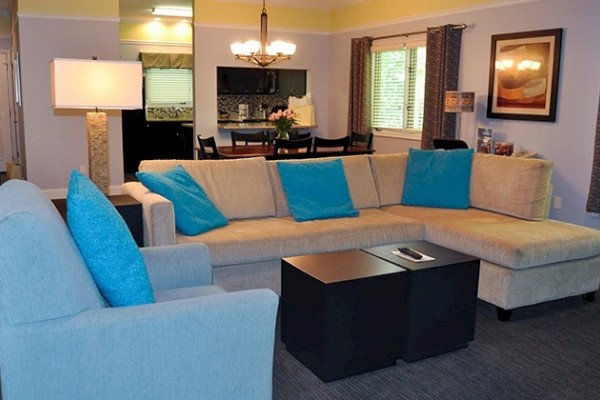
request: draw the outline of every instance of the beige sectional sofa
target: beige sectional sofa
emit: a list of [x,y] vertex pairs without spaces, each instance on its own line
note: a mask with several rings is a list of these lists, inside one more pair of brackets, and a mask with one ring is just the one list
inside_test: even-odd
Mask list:
[[[471,168],[470,207],[466,210],[407,206],[401,204],[408,153],[341,157],[353,204],[360,212],[358,217],[296,222],[290,214],[275,162],[259,158],[232,160],[148,160],[140,163],[140,171],[164,172],[180,164],[198,182],[229,221],[228,225],[192,237],[176,232],[172,204],[162,196],[148,191],[140,182],[130,182],[123,184],[123,192],[131,195],[143,203],[145,244],[151,246],[200,241],[209,246],[216,282],[229,290],[264,287],[280,291],[280,258],[289,256],[382,245],[414,240],[425,240],[481,258],[478,297],[497,306],[500,319],[508,320],[513,309],[546,301],[582,294],[591,301],[600,283],[600,231],[546,218],[551,190],[552,163],[545,160],[475,154]],[[319,162],[314,160],[290,160],[281,162]]]

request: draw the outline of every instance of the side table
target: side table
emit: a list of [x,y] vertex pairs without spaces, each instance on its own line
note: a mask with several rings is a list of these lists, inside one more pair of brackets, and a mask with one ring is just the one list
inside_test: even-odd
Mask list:
[[[466,347],[474,336],[478,283],[480,259],[423,241],[416,241],[365,249],[363,251],[406,269],[407,291],[403,325],[401,358],[405,361],[410,362]],[[436,260],[419,263],[406,260],[391,253],[399,247],[409,247],[434,258]]]
[[357,250],[282,258],[281,337],[288,351],[325,382],[396,364],[397,356],[397,343],[401,340],[400,335],[406,274],[404,269]]
[[[143,226],[143,213],[141,203],[136,200],[132,197],[128,195],[123,194],[121,195],[111,195],[107,196],[116,209],[120,214],[129,228],[136,243],[139,247],[143,247],[144,243]],[[52,201],[63,218],[66,222],[66,214],[67,210],[66,199],[52,199]]]

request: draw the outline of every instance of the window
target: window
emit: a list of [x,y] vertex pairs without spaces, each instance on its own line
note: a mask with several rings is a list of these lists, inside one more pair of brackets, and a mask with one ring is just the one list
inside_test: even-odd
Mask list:
[[423,123],[426,49],[425,42],[421,41],[391,45],[373,46],[372,51],[371,79],[372,84],[371,91],[371,126],[376,129],[394,132],[421,132]]
[[146,105],[154,107],[160,106],[183,105],[193,107],[193,80],[192,69],[170,69],[148,68],[144,70],[145,74],[145,85]]

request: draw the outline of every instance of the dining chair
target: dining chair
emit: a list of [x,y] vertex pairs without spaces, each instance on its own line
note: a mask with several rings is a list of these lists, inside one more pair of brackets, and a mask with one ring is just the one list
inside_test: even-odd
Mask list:
[[[346,136],[332,139],[328,138],[316,137],[313,138],[313,154],[324,153],[331,153],[333,152],[338,153],[338,151],[333,151],[332,148],[338,148],[341,154],[347,154],[350,141],[350,136]],[[330,150],[319,151],[320,148],[326,148]]]
[[266,141],[268,145],[274,145],[276,137],[277,137],[277,132],[273,130],[267,130],[269,131],[265,131]]
[[351,137],[350,145],[355,146],[365,147],[370,150],[372,148],[373,134],[371,133],[365,134],[361,134],[356,132],[352,132]]
[[292,140],[299,140],[309,138],[311,137],[311,132],[308,132],[300,133],[296,130],[289,132],[289,139]]
[[443,149],[447,150],[458,149],[468,149],[468,145],[465,141],[457,139],[445,138],[434,138],[433,141],[434,149]]
[[296,140],[280,139],[276,139],[275,142],[273,156],[274,159],[297,158],[306,158],[310,153],[311,148],[313,139],[312,137]]
[[220,159],[220,155],[214,137],[203,138],[198,134],[199,150],[198,155],[198,159],[204,159],[202,160],[211,159]]
[[254,133],[244,133],[231,130],[231,140],[232,146],[236,146],[239,142],[243,142],[246,146],[250,143],[260,143],[263,145],[267,144],[268,139],[266,131],[262,131]]

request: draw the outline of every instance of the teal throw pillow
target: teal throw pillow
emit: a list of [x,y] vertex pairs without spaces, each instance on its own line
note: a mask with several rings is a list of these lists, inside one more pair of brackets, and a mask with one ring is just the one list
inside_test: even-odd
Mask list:
[[409,152],[403,193],[402,204],[412,206],[434,207],[460,209],[468,209],[470,202],[470,183],[473,149],[460,149],[444,151],[438,150],[423,150],[410,148]]
[[290,212],[296,221],[300,221],[344,217],[356,217],[359,213],[353,206],[345,173],[340,159],[325,161],[291,162],[277,162],[277,167]]
[[71,173],[67,196],[67,223],[74,239],[99,290],[109,304],[116,307],[154,303],[155,300],[143,257],[124,220],[104,194],[84,175],[75,170]]
[[202,188],[187,172],[182,166],[179,165],[172,169],[161,173],[151,172],[137,172],[136,175],[142,184],[150,190],[163,196],[173,203],[175,218],[175,223],[177,230],[185,235],[192,236],[226,225],[228,220],[208,197]]

